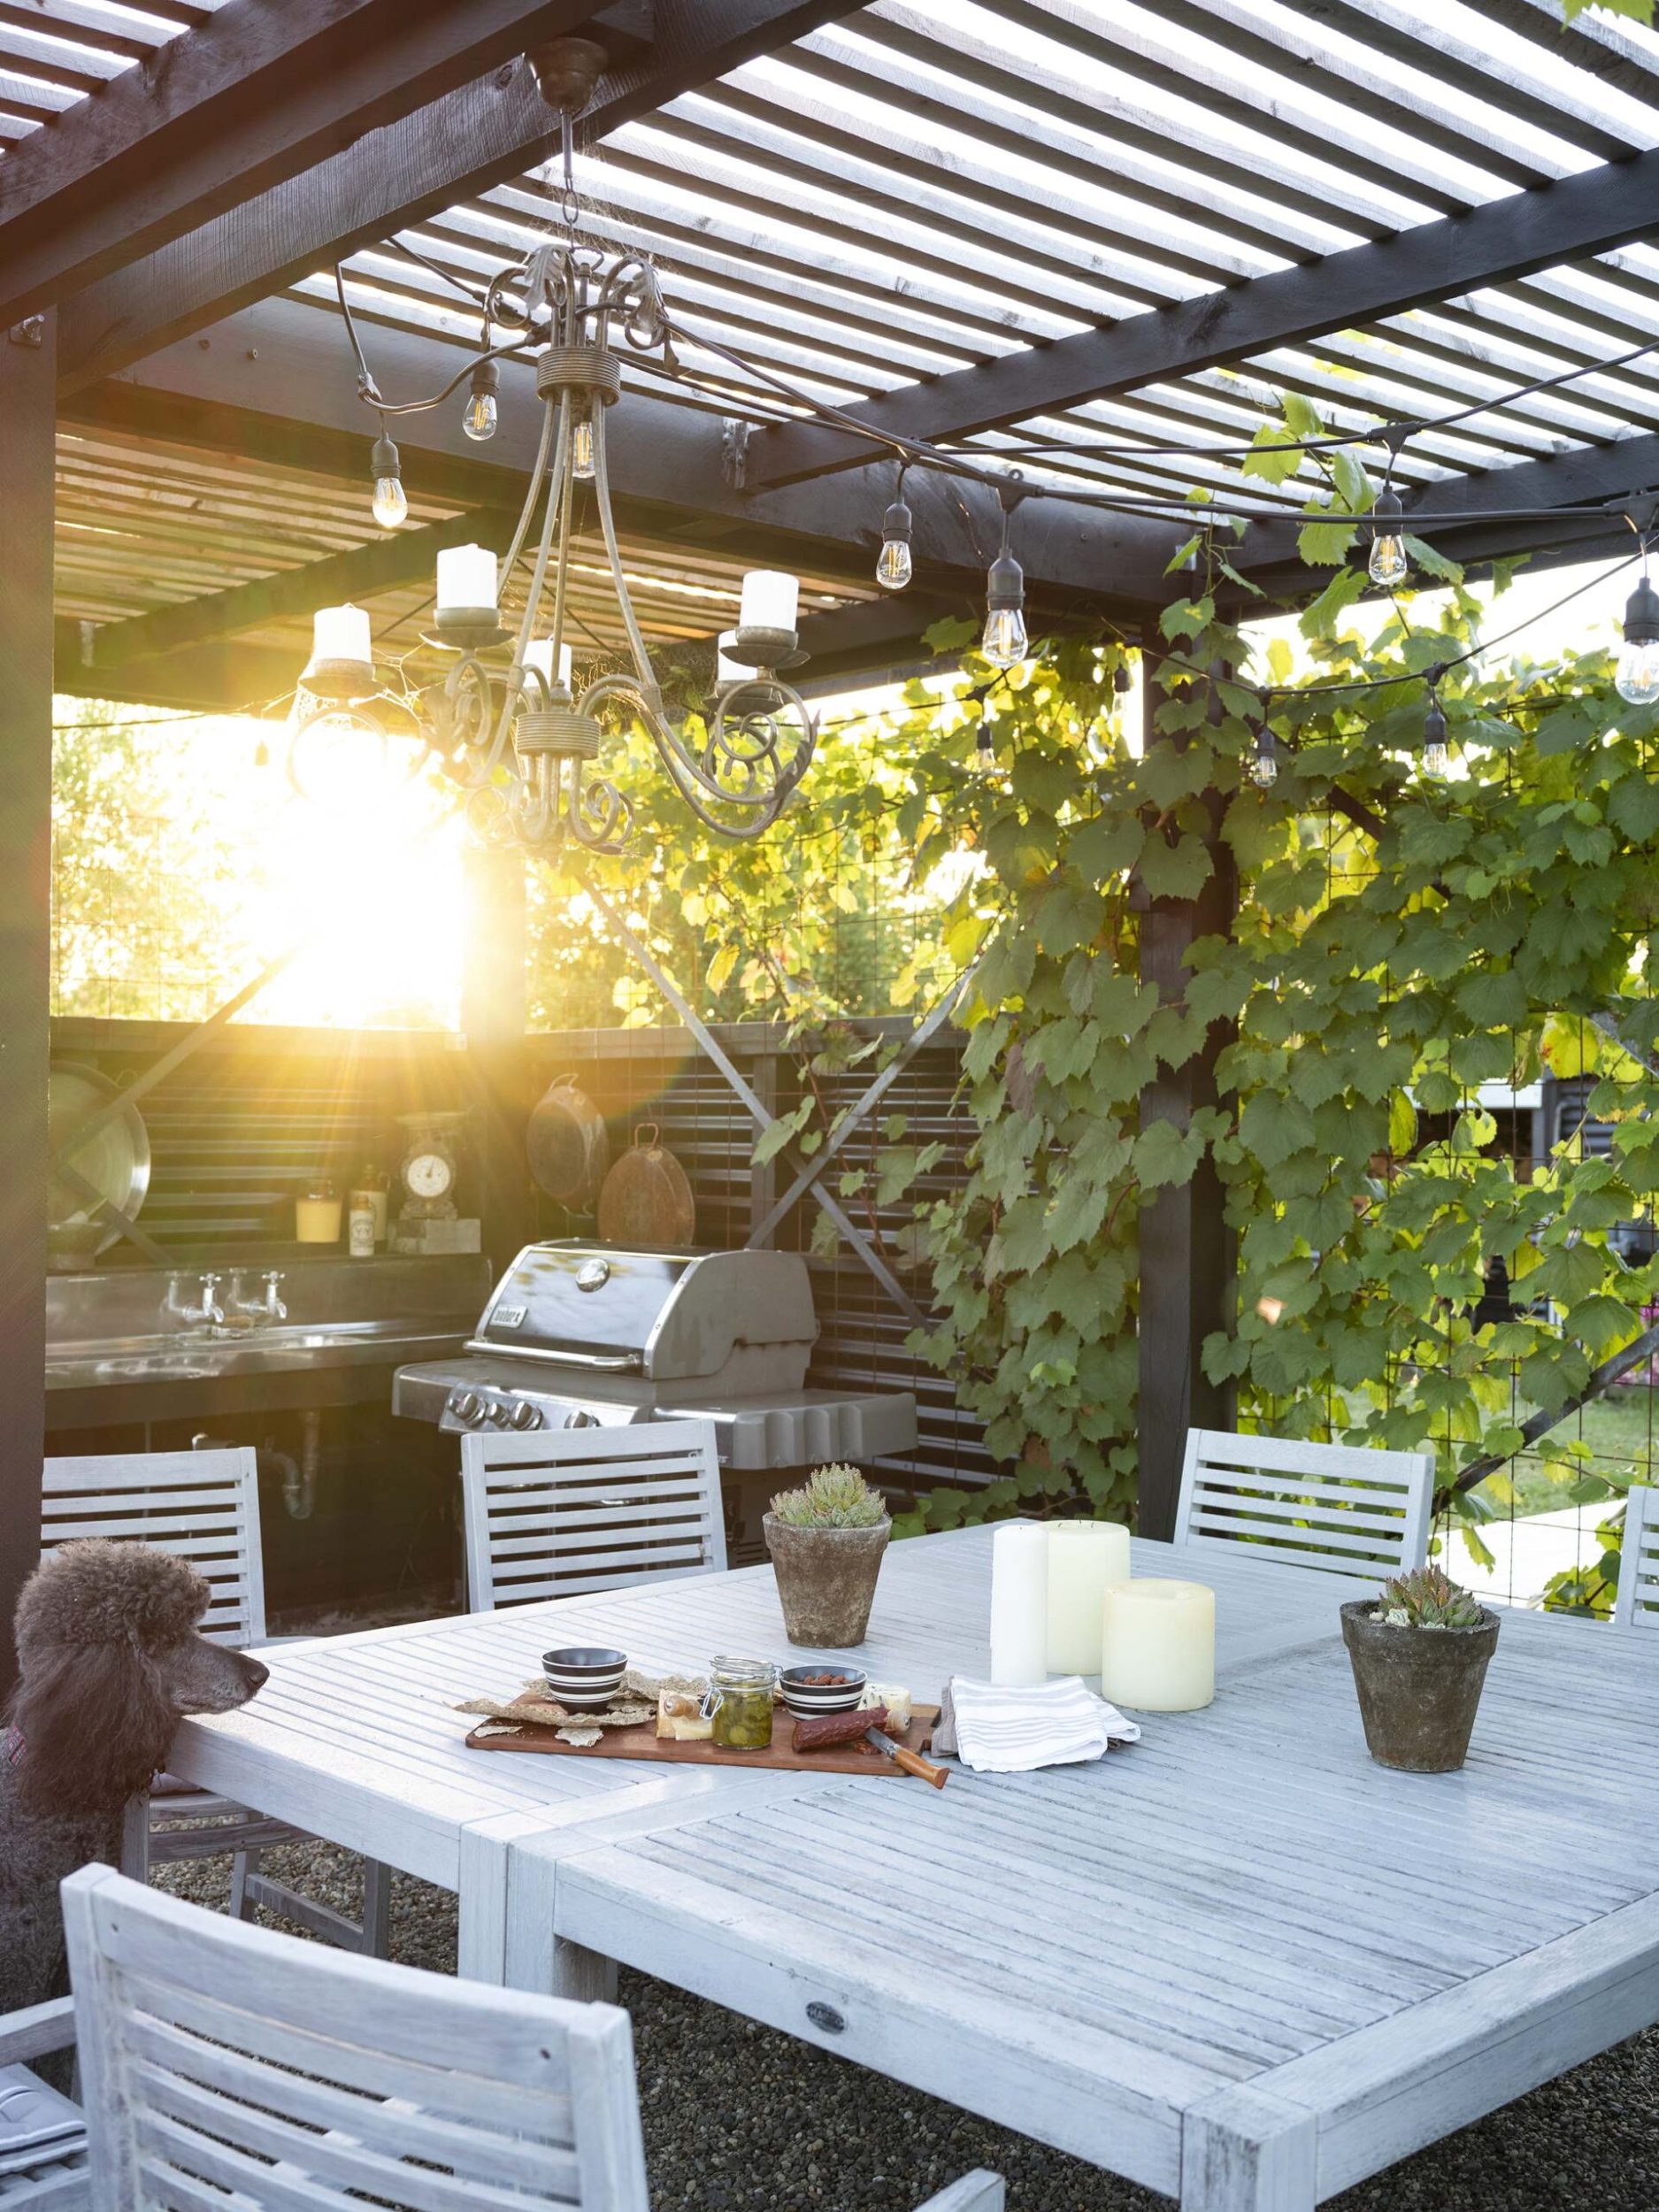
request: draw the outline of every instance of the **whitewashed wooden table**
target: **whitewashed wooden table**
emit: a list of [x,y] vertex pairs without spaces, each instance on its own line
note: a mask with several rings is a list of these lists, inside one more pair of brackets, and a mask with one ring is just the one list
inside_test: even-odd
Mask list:
[[[270,1647],[263,1653],[272,1676],[256,1700],[235,1713],[186,1721],[169,1755],[170,1770],[183,1778],[458,1893],[461,1970],[479,1978],[585,1991],[600,1985],[578,1947],[505,1960],[511,1845],[532,1834],[622,1838],[721,1806],[770,1800],[800,1785],[790,1774],[484,1754],[463,1747],[471,1721],[451,1709],[469,1695],[510,1692],[538,1670],[541,1652],[557,1643],[602,1640],[624,1647],[639,1664],[665,1669],[701,1666],[718,1650],[790,1657],[770,1567],[664,1581],[626,1592]],[[893,1546],[883,1566],[869,1641],[858,1655],[877,1678],[902,1680],[929,1699],[951,1671],[982,1673],[987,1664],[990,1537],[974,1529]],[[1325,1636],[1344,1582],[1276,1568],[1209,1572],[1221,1592],[1217,1659],[1224,1685],[1255,1660]],[[1167,1547],[1138,1546],[1140,1571],[1171,1571]],[[522,1873],[532,1924],[544,1873],[526,1862]],[[892,1780],[870,1786],[909,1794]]]
[[[1315,1574],[1206,1559],[1201,1573],[1217,1587],[1222,1660],[1216,1703],[1202,1714],[1146,1718],[1142,1744],[1094,1764],[1012,1778],[954,1773],[947,1789],[829,1777],[677,1818],[640,1807],[615,1828],[527,1835],[512,1851],[506,1970],[534,1985],[567,1962],[572,1987],[597,1985],[595,1958],[619,1959],[1178,2198],[1186,2212],[1299,2212],[1659,2018],[1659,1788],[1653,1752],[1659,1642],[1586,1624],[1507,1613],[1466,1770],[1443,1778],[1389,1774],[1367,1757],[1334,1613],[1348,1587]],[[982,1590],[943,1547],[883,1584],[885,1622],[871,1659],[931,1688],[893,1611],[946,1566],[957,1665],[979,1663]],[[1170,1571],[1163,1547],[1137,1546],[1136,1571]]]

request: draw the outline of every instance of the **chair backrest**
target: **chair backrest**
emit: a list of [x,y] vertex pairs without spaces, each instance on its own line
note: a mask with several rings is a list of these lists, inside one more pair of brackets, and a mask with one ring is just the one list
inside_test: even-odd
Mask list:
[[1659,1487],[1636,1484],[1628,1492],[1620,1554],[1619,1577],[1613,1618],[1615,1626],[1623,1629],[1659,1629]]
[[626,2012],[497,1988],[351,1955],[205,1911],[92,1864],[62,1884],[90,2155],[93,2212],[203,2212],[237,2202],[274,2212],[337,2212],[350,2200],[419,2212],[480,2212],[480,2208],[584,2208],[586,2212],[649,2212],[630,2027]]
[[1432,1453],[1398,1452],[1194,1429],[1189,1430],[1174,1540],[1179,1546],[1248,1542],[1251,1557],[1360,1577],[1383,1578],[1426,1563],[1433,1494],[1434,1464]]
[[689,1420],[567,1430],[465,1434],[462,1451],[469,1602],[475,1611],[624,1586],[660,1577],[695,1575],[725,1570],[726,1557],[716,1431],[709,1421]]
[[212,1597],[202,1632],[214,1640],[239,1646],[264,1642],[266,1632],[255,1451],[246,1447],[48,1459],[44,1471],[42,1539],[43,1549],[84,1536],[142,1541],[189,1559],[211,1586]]

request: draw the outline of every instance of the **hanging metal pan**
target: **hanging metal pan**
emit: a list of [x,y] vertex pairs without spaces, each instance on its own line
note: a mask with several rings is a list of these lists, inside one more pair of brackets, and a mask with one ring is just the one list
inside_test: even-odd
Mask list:
[[690,1245],[695,1238],[695,1202],[689,1179],[675,1156],[659,1144],[657,1125],[645,1123],[635,1130],[633,1147],[619,1157],[606,1177],[598,1204],[598,1232],[604,1241],[651,1249]]
[[610,1159],[609,1141],[603,1115],[570,1075],[557,1078],[530,1113],[526,1132],[526,1154],[531,1172],[541,1189],[556,1201],[579,1212],[590,1210],[604,1179]]
[[[152,1155],[145,1123],[136,1105],[129,1102],[82,1145],[63,1157],[96,1191],[98,1196],[131,1217],[137,1215],[149,1188]],[[49,1074],[49,1141],[53,1155],[74,1130],[121,1095],[119,1087],[96,1069],[73,1063],[52,1061]],[[53,1174],[49,1186],[49,1241],[56,1257],[90,1257],[120,1240],[121,1231],[102,1225],[95,1202],[67,1179]]]

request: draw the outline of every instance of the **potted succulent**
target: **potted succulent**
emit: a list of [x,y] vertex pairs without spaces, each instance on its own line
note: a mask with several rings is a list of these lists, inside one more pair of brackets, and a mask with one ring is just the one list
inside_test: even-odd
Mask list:
[[1463,1765],[1489,1660],[1498,1640],[1499,1618],[1434,1566],[1402,1575],[1385,1585],[1379,1599],[1350,1601],[1340,1607],[1344,1639],[1350,1658],[1367,1745],[1373,1758],[1388,1768],[1422,1773],[1448,1772]]
[[815,1469],[804,1486],[776,1495],[764,1519],[764,1534],[773,1564],[787,1638],[795,1645],[838,1648],[859,1644],[864,1638],[879,1568],[892,1528],[887,1503],[854,1466],[838,1463]]

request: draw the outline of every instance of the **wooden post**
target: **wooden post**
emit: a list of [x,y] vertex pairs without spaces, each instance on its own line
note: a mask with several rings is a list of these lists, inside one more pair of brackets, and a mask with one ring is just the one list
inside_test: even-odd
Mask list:
[[[1231,1323],[1235,1269],[1233,1241],[1223,1218],[1223,1189],[1208,1155],[1189,1183],[1160,1189],[1140,1215],[1139,1366],[1139,1528],[1142,1535],[1167,1540],[1173,1532],[1187,1427],[1233,1426],[1233,1393],[1207,1381],[1201,1363],[1203,1339]],[[1213,872],[1194,900],[1150,900],[1141,914],[1140,969],[1142,979],[1156,985],[1163,1000],[1179,999],[1185,988],[1187,950],[1197,938],[1230,932],[1237,912],[1238,887],[1232,851],[1219,837],[1220,795],[1209,795]],[[1214,1026],[1203,1051],[1178,1070],[1162,1068],[1141,1094],[1141,1126],[1164,1119],[1185,1130],[1194,1110],[1216,1102],[1215,1062],[1226,1040],[1225,1025]],[[1158,731],[1156,713],[1165,695],[1154,675],[1157,643],[1148,641],[1145,691],[1145,745],[1186,743],[1183,736]]]
[[474,1199],[480,1219],[483,1248],[497,1271],[508,1265],[526,1240],[534,1220],[534,1202],[525,1150],[526,907],[523,857],[517,849],[469,849],[465,856],[465,924],[462,991],[462,1022],[467,1041],[468,1091],[472,1110],[468,1148],[478,1171]]
[[50,974],[49,938],[52,712],[55,379],[55,316],[49,313],[0,337],[0,511],[6,518],[5,584],[0,600],[0,1695],[10,1690],[15,1670],[11,1624],[18,1591],[38,1558],[44,1432],[44,1364]]

